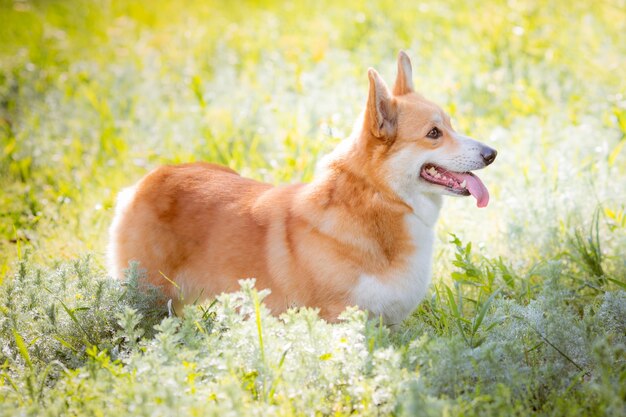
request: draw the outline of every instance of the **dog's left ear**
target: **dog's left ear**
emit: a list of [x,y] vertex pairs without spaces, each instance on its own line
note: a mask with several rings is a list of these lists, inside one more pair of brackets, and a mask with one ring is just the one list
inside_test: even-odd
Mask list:
[[377,72],[372,68],[368,69],[369,85],[369,92],[365,115],[365,122],[371,133],[375,137],[385,141],[394,140],[396,133],[396,122],[397,114],[395,102],[386,84]]
[[403,95],[414,91],[413,83],[412,78],[412,69],[411,62],[408,56],[404,51],[400,51],[398,55],[397,65],[398,69],[397,77],[395,83],[393,90],[394,95]]

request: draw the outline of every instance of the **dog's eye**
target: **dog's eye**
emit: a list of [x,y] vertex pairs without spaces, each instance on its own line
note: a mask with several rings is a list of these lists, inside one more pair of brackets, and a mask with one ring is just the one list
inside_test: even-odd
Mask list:
[[428,132],[427,137],[432,139],[436,139],[443,135],[442,134],[440,130],[436,127],[434,127]]

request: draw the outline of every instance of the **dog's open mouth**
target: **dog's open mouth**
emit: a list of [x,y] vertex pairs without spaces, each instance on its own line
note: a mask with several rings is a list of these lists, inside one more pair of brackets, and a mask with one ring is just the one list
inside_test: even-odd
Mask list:
[[432,164],[426,164],[421,168],[420,176],[425,180],[433,184],[445,187],[447,190],[456,194],[466,196],[471,195],[476,198],[478,207],[486,207],[489,201],[489,193],[486,187],[477,176],[470,172],[453,172]]

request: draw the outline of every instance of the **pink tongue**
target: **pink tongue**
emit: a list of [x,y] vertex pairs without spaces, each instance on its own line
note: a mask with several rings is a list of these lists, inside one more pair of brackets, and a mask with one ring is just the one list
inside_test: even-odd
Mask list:
[[476,198],[477,202],[477,206],[481,208],[487,206],[489,201],[489,193],[487,189],[480,179],[476,176],[472,174],[468,173],[455,173],[455,176],[461,178],[460,182],[461,181],[466,180],[466,187],[470,194]]

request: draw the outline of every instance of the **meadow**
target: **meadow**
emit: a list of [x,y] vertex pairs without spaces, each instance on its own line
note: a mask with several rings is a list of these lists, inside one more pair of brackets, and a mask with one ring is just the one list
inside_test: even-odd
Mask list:
[[[0,415],[265,416],[372,415],[419,416],[621,416],[626,415],[626,20],[625,0],[581,1],[552,0],[462,1],[224,1],[0,0]],[[499,149],[497,161],[480,175],[492,194],[488,208],[478,209],[473,198],[447,198],[438,224],[433,281],[427,298],[399,328],[390,329],[355,308],[346,311],[340,324],[326,324],[313,309],[292,310],[278,318],[269,315],[252,281],[243,281],[239,292],[188,307],[181,318],[158,306],[159,290],[139,291],[139,272],[131,268],[124,283],[108,278],[104,256],[116,193],[160,164],[205,160],[226,165],[250,177],[276,184],[311,180],[318,160],[347,136],[367,97],[367,67],[375,67],[389,83],[395,75],[395,56],[401,48],[412,56],[416,89],[448,111],[457,130]]]

